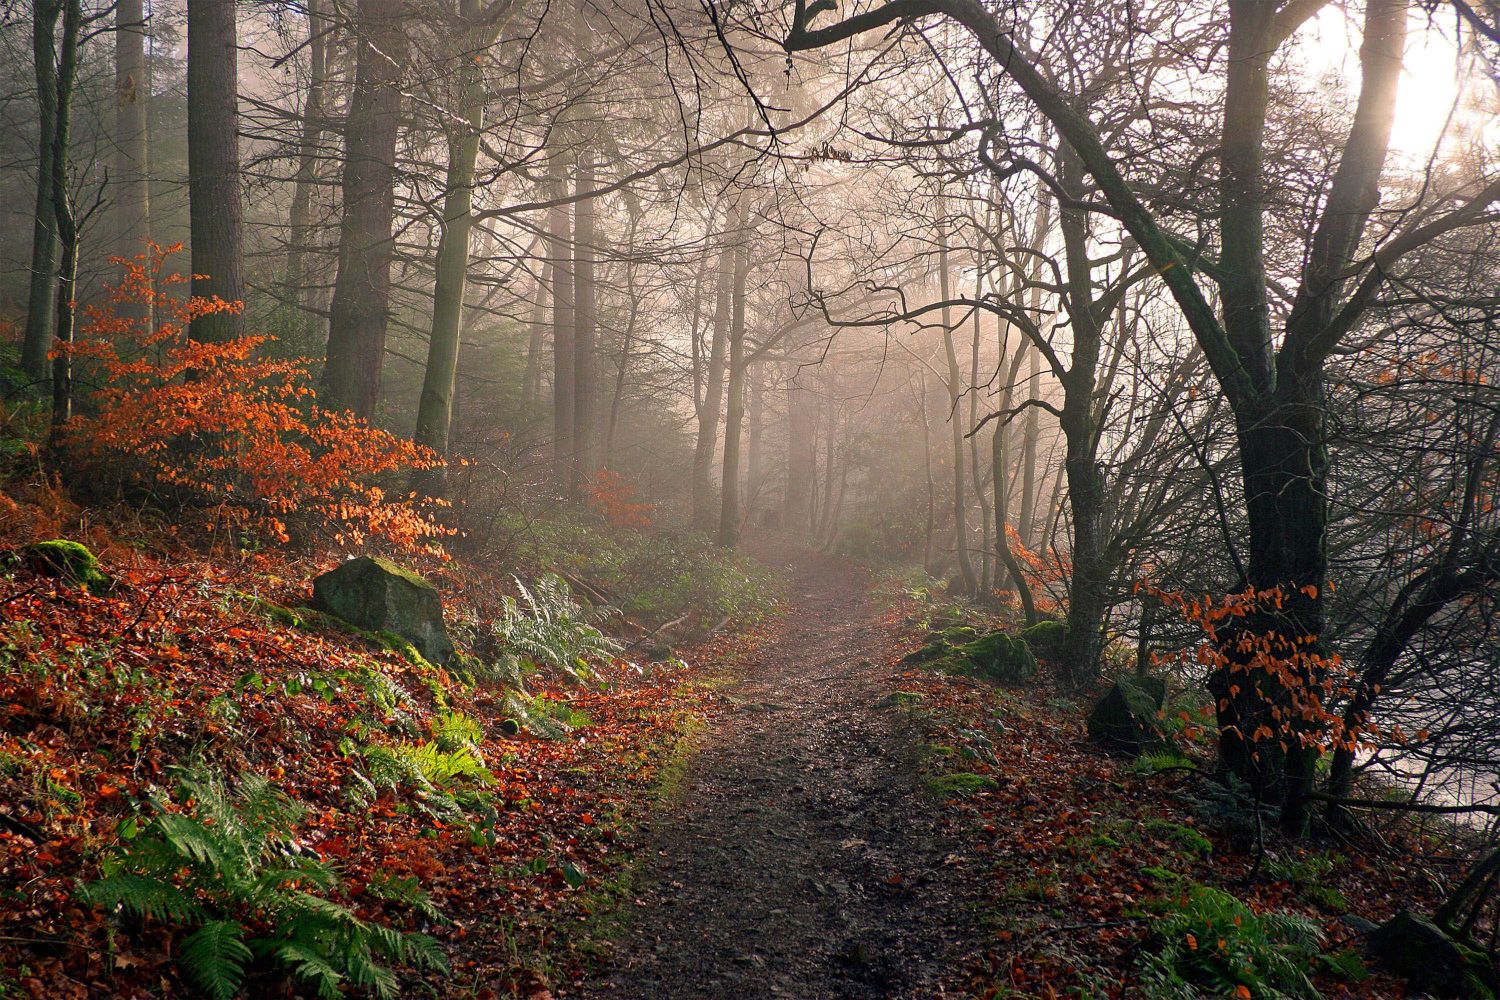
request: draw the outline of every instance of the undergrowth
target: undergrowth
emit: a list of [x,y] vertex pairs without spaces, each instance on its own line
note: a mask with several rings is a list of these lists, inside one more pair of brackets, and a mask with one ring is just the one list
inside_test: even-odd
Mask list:
[[[176,803],[158,802],[159,812],[142,826],[134,819],[124,826],[125,841],[103,859],[103,877],[82,886],[78,896],[87,903],[120,913],[137,928],[160,924],[176,937],[177,961],[190,980],[212,1000],[231,1000],[258,971],[283,970],[306,984],[321,997],[335,998],[346,984],[385,998],[398,996],[398,981],[387,964],[446,970],[447,962],[433,938],[362,918],[333,897],[341,884],[337,867],[296,847],[292,835],[307,810],[256,775],[243,775],[231,783],[199,765],[178,768]],[[431,919],[438,916],[435,906],[413,884],[387,880],[383,886]]]
[[689,614],[704,628],[726,621],[741,625],[756,621],[772,609],[780,593],[774,573],[747,557],[722,548],[696,533],[661,530],[654,532],[609,532],[603,522],[583,514],[549,511],[539,516],[514,511],[499,518],[492,545],[500,554],[541,571],[555,570],[596,585],[629,619],[656,626]]

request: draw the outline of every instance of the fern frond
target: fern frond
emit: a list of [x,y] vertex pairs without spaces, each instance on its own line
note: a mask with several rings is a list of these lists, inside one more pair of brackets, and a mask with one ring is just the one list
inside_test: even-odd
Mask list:
[[438,941],[429,935],[414,932],[402,935],[407,949],[401,961],[415,967],[429,969],[445,973],[451,972],[449,962]]
[[412,877],[394,877],[378,871],[368,884],[369,892],[378,898],[406,906],[433,920],[441,920],[441,913],[431,897],[421,887],[418,881]]
[[327,892],[338,885],[339,877],[332,867],[321,861],[309,858],[288,859],[291,863],[262,870],[249,885],[248,895],[253,899],[265,900],[282,890],[295,885],[314,888]]
[[221,920],[213,920],[205,923],[182,940],[178,954],[178,960],[189,977],[213,1000],[231,1000],[239,992],[245,977],[245,966],[253,956],[243,939],[243,928],[237,923]]
[[339,987],[345,978],[324,955],[311,946],[294,941],[273,943],[268,952],[281,963],[289,967],[295,976],[313,986],[319,997],[332,1000],[339,995]]
[[343,942],[342,961],[348,979],[354,985],[371,991],[384,1000],[397,996],[397,979],[391,971],[377,963],[372,955],[370,938],[361,936]]
[[222,873],[231,867],[228,862],[232,852],[226,842],[232,838],[233,831],[213,831],[193,817],[183,814],[164,814],[156,818],[152,825],[152,832],[160,836],[187,861],[208,866],[214,871]]
[[161,921],[188,922],[202,913],[199,904],[171,883],[155,877],[128,872],[118,872],[79,888],[79,897],[89,904],[106,909],[119,908],[134,916]]
[[348,907],[329,899],[304,892],[296,891],[292,895],[298,905],[299,919],[310,916],[326,921],[329,926],[348,928],[360,931],[366,931],[370,925],[360,919]]

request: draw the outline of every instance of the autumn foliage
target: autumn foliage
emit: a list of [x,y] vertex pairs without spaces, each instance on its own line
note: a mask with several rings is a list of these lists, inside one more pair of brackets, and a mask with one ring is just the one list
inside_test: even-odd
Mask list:
[[[411,549],[444,532],[411,498],[393,495],[379,481],[437,464],[431,452],[350,415],[319,408],[306,359],[276,359],[262,350],[272,337],[251,335],[213,344],[190,339],[189,326],[196,317],[241,309],[241,303],[172,294],[187,278],[165,273],[164,264],[179,247],[152,247],[147,255],[123,261],[125,276],[103,307],[90,307],[80,340],[71,348],[76,364],[96,368],[98,385],[87,413],[70,422],[66,438],[76,454],[111,482],[150,489],[169,504],[198,512],[211,524],[255,532],[275,541],[288,542],[293,534],[331,534],[336,541],[356,544],[371,536]],[[131,317],[140,311],[156,317],[154,322]]]
[[652,526],[651,514],[655,505],[639,501],[633,486],[623,474],[609,469],[601,469],[594,475],[587,488],[589,505],[612,527],[646,531]]
[[[1253,630],[1248,623],[1283,609],[1290,599],[1285,588],[1249,589],[1218,598],[1207,595],[1193,597],[1177,591],[1158,590],[1143,580],[1136,588],[1202,631],[1204,639],[1195,649],[1177,651],[1176,660],[1226,675],[1226,697],[1221,697],[1217,707],[1222,715],[1247,692],[1261,710],[1252,712],[1244,731],[1231,724],[1224,727],[1251,745],[1274,744],[1284,752],[1297,747],[1322,751],[1371,749],[1379,738],[1403,743],[1406,737],[1398,725],[1384,732],[1366,717],[1347,718],[1335,709],[1358,695],[1362,682],[1358,674],[1335,652],[1324,651],[1317,636]],[[1316,588],[1307,584],[1301,596],[1316,598]]]

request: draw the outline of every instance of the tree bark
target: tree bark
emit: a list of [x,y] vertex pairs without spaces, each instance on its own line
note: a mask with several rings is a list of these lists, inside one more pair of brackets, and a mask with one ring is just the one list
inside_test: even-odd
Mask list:
[[[1097,431],[1095,419],[1095,395],[1103,329],[1094,295],[1093,265],[1088,254],[1087,213],[1070,205],[1060,205],[1060,226],[1064,240],[1066,267],[1064,293],[1073,331],[1072,361],[1061,377],[1064,399],[1059,422],[1065,438],[1064,470],[1067,477],[1073,529],[1067,629],[1062,655],[1066,679],[1074,688],[1086,688],[1097,679],[1109,599],[1110,569],[1106,553],[1106,482],[1097,458]],[[1081,179],[1081,167],[1074,152],[1064,146],[1059,152],[1059,181],[1072,191]]]
[[[448,136],[449,153],[441,235],[437,254],[433,315],[424,377],[413,440],[447,459],[449,451],[473,221],[472,211],[475,173],[482,131],[486,96],[481,63],[489,38],[471,29],[458,61],[463,75],[463,122],[459,129]],[[441,497],[445,491],[445,466],[418,471],[414,476],[414,489],[428,496]],[[460,15],[468,24],[479,12],[479,0],[461,0]]]
[[742,241],[734,251],[732,310],[729,344],[729,376],[725,425],[725,438],[721,488],[721,504],[717,539],[720,546],[733,547],[738,542],[740,517],[739,488],[741,441],[745,400],[744,384],[746,372],[745,351],[746,323],[746,287],[749,265],[747,248]]
[[283,280],[285,301],[297,307],[306,303],[306,255],[313,242],[312,205],[317,173],[317,152],[323,136],[328,66],[328,45],[327,0],[307,0],[309,71],[308,91],[302,110],[296,169],[293,178],[293,195],[288,218],[288,243]]
[[[925,366],[919,370],[919,383],[917,391],[918,404],[923,433],[922,437],[926,494],[922,565],[924,574],[931,575],[933,571],[932,560],[932,551],[936,514],[936,492],[934,478],[930,420],[928,410],[928,388],[926,370]],[[1004,544],[1003,524],[997,511],[997,526],[1001,531],[999,544]],[[998,477],[1000,466],[995,466]]]
[[[232,0],[189,0],[187,73],[189,201],[193,296],[242,304],[245,298],[242,250],[242,212],[240,186],[236,3]],[[244,336],[243,309],[234,309],[198,316],[190,325],[189,336],[198,341],[221,342]]]
[[406,58],[407,39],[402,20],[402,0],[360,0],[356,16],[357,50],[355,83],[345,124],[345,158],[342,182],[342,221],[323,384],[323,405],[333,410],[348,410],[363,418],[373,418],[379,398],[390,306],[390,271],[394,248],[395,155],[401,116],[400,82]]
[[[548,251],[552,281],[553,359],[553,479],[557,488],[565,493],[571,480],[575,445],[574,314],[573,229],[571,207],[565,203],[550,208],[548,216]],[[555,199],[567,197],[569,184],[561,150],[554,150],[549,156],[548,172],[550,196]]]
[[[118,0],[115,13],[115,54],[116,86],[114,222],[117,254],[128,259],[146,254],[150,231],[149,159],[148,107],[149,85],[145,52],[146,24],[143,0]],[[122,316],[140,321],[150,321],[151,304],[130,302],[119,305]]]
[[81,0],[65,0],[62,15],[62,34],[57,51],[56,121],[52,134],[52,179],[50,189],[61,253],[57,285],[56,328],[54,343],[57,352],[52,371],[52,427],[51,444],[54,449],[60,444],[59,432],[71,415],[72,393],[71,349],[76,319],[75,291],[77,274],[78,228],[68,184],[69,149],[73,95],[76,77],[82,20]]
[[[1034,550],[1036,543],[1036,493],[1038,488],[1037,463],[1037,446],[1039,431],[1039,410],[1035,405],[1026,411],[1023,424],[1021,458],[1022,472],[1020,508],[1018,516],[1018,529],[1022,543]],[[1027,351],[1028,363],[1029,399],[1034,402],[1040,398],[1040,354],[1032,347]]]
[[523,376],[522,399],[523,415],[528,417],[541,399],[541,355],[545,348],[547,317],[547,303],[545,291],[552,281],[552,264],[547,260],[542,266],[542,274],[535,288],[529,327],[526,368]]
[[[581,495],[583,485],[591,479],[597,467],[598,430],[597,423],[596,344],[597,328],[596,273],[597,240],[596,229],[597,204],[593,198],[583,198],[574,206],[574,454],[569,483],[569,496],[576,500]],[[576,153],[576,188],[579,196],[595,187],[594,151],[586,142]]]
[[[980,456],[979,434],[968,435],[972,485],[978,504],[982,530],[981,565],[979,575],[979,593],[989,599],[993,586],[992,568],[991,507],[986,491]],[[982,332],[982,310],[975,308],[972,341],[971,342],[970,385],[976,388],[969,393],[968,426],[976,427],[978,419],[978,387],[980,372],[980,351]],[[983,301],[983,256],[976,260],[975,301]]]
[[34,382],[44,382],[50,377],[48,357],[56,327],[59,243],[53,194],[55,134],[57,129],[58,97],[56,33],[63,0],[38,0],[33,6],[33,56],[38,98],[39,128],[38,167],[34,207],[33,230],[28,306],[21,356],[21,367]]
[[705,531],[714,527],[715,521],[711,475],[718,434],[720,411],[722,407],[733,283],[734,261],[732,247],[727,245],[720,252],[719,271],[703,399],[698,412],[698,426],[693,459],[691,486],[692,520],[695,527]]
[[[968,549],[966,476],[964,466],[964,434],[961,419],[962,386],[955,347],[951,311],[947,303],[950,299],[949,257],[947,223],[943,219],[939,236],[939,279],[944,346],[947,363],[948,418],[951,430],[953,465],[953,485],[954,543],[964,594],[973,597],[977,591],[977,583]],[[943,212],[941,199],[939,213]]]
[[[1030,627],[1040,621],[1025,570],[1013,552],[1008,530],[1010,489],[1008,444],[1010,437],[1009,422],[997,421],[991,439],[993,478],[996,553],[1007,572],[1021,602],[1026,623]],[[1001,413],[1011,409],[1015,385],[1025,348],[1024,340],[1017,348],[1012,358],[1000,404]],[[1003,361],[1007,348],[1007,327],[1001,323],[998,341],[999,356]]]
[[761,495],[764,477],[763,435],[764,415],[764,363],[757,362],[751,365],[747,373],[749,392],[748,431],[748,451],[743,508],[743,516],[747,523],[754,523],[755,512]]

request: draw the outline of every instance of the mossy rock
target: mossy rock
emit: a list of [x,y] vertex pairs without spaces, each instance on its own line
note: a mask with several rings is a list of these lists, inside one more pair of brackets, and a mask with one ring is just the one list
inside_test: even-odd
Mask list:
[[908,654],[901,659],[900,664],[913,666],[925,664],[933,660],[948,656],[952,651],[952,646],[945,641],[938,639]]
[[1369,940],[1370,952],[1383,964],[1408,980],[1417,990],[1442,997],[1495,1000],[1497,984],[1493,969],[1482,952],[1467,942],[1455,937],[1429,919],[1408,910],[1402,910],[1371,934]]
[[968,641],[955,643],[941,637],[903,658],[902,664],[920,665],[958,675],[975,677],[1000,685],[1015,686],[1027,683],[1036,675],[1038,668],[1036,659],[1024,641],[1003,632],[993,632]]
[[454,654],[454,648],[443,621],[441,600],[435,588],[421,576],[382,559],[366,556],[348,561],[312,581],[316,607],[358,628],[378,633],[389,633],[385,643],[394,649],[409,642],[421,659],[444,666]]
[[939,641],[945,642],[951,645],[958,645],[973,641],[981,636],[981,631],[970,625],[950,625],[945,627],[930,630],[934,642]]
[[1055,662],[1060,660],[1067,640],[1068,628],[1066,622],[1053,620],[1043,620],[1022,630],[1019,635],[1028,645],[1037,657]]
[[1157,716],[1165,702],[1166,686],[1162,678],[1127,675],[1119,678],[1095,705],[1088,716],[1087,727],[1090,739],[1107,751],[1133,757],[1162,744],[1162,737],[1157,722]]
[[1012,686],[1024,684],[1034,678],[1038,670],[1036,658],[1023,640],[1003,632],[995,632],[954,648],[952,658],[967,665],[970,674],[998,684]]
[[55,539],[29,544],[21,553],[23,561],[33,571],[85,587],[92,593],[102,596],[112,588],[112,581],[101,569],[96,556],[83,544],[65,539]]

